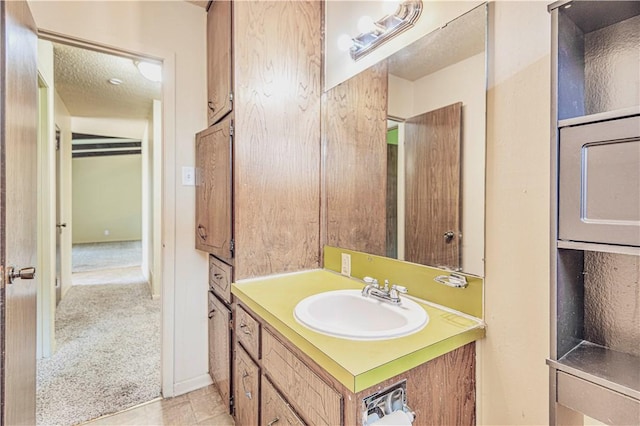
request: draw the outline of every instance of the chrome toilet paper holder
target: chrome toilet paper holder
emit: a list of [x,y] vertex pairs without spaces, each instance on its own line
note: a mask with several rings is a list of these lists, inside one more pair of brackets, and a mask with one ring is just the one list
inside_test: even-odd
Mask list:
[[366,397],[362,399],[362,426],[367,426],[383,417],[399,410],[403,411],[409,415],[411,419],[415,419],[415,414],[407,404],[406,379],[401,381]]

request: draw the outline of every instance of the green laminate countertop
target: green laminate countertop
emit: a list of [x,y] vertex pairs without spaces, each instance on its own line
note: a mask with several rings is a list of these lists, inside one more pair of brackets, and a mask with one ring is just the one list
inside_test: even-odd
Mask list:
[[318,269],[307,271],[240,281],[232,285],[232,292],[238,301],[252,310],[351,391],[355,393],[361,391],[480,338],[485,335],[484,324],[481,320],[414,298],[429,314],[429,322],[425,328],[409,336],[379,341],[356,341],[333,337],[313,331],[298,323],[293,314],[296,304],[307,297],[321,292],[344,289],[359,289],[363,287],[362,281],[346,277],[328,270]]

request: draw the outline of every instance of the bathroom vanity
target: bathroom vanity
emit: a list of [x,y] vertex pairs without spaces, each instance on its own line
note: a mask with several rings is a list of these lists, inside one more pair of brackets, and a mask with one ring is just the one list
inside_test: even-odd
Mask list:
[[[397,384],[405,387],[407,409],[416,414],[414,424],[475,424],[475,340],[484,336],[484,322],[480,319],[448,307],[415,299],[427,312],[430,321],[423,329],[407,336],[385,340],[363,341],[328,336],[309,329],[294,319],[294,309],[301,300],[318,293],[346,289],[362,290],[363,282],[358,279],[346,277],[331,269],[320,269],[235,282],[231,290],[234,296],[234,331],[236,338],[234,354],[234,407],[237,424],[274,424],[286,418],[291,424],[361,425],[366,419],[368,410],[364,398]],[[456,299],[474,298],[482,292],[482,280],[471,277],[467,289],[454,289],[423,278],[443,271],[423,266],[350,251],[355,269],[370,267],[375,274],[380,268],[388,270],[389,279],[406,274],[412,269],[421,270],[415,275],[416,284],[460,295]],[[327,247],[325,253],[329,268],[343,250]],[[410,294],[418,286],[402,283],[408,285]],[[393,263],[400,267],[385,267]]]

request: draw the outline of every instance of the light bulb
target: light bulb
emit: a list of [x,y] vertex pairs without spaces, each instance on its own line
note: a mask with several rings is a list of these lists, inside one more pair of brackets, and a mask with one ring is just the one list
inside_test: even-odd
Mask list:
[[359,32],[362,33],[367,33],[371,32],[375,30],[375,24],[374,19],[367,15],[361,17],[358,21],[357,26]]
[[352,47],[353,43],[353,41],[351,37],[347,34],[343,34],[338,37],[337,43],[339,50],[343,51],[347,51]]
[[144,77],[154,82],[160,82],[162,79],[162,67],[160,64],[140,61],[136,63],[137,68]]

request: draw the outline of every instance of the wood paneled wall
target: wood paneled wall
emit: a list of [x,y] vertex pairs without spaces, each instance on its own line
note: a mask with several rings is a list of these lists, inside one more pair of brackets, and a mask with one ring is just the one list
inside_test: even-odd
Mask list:
[[320,128],[322,1],[290,1],[244,2],[234,2],[234,62],[235,77],[234,104],[235,116],[234,179],[235,237],[236,241],[235,278],[241,279],[250,277],[319,267],[320,251],[319,235],[320,189]]
[[386,183],[387,169],[386,136],[388,74],[385,60],[327,92],[323,113],[323,128],[325,159],[323,174],[325,180],[323,213],[326,239],[325,244],[385,256],[386,224]]

